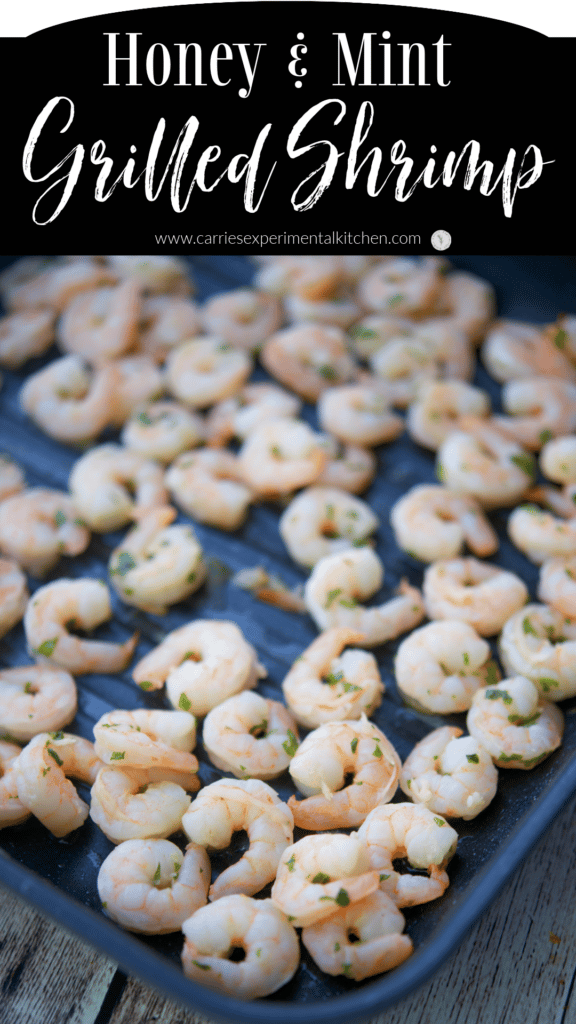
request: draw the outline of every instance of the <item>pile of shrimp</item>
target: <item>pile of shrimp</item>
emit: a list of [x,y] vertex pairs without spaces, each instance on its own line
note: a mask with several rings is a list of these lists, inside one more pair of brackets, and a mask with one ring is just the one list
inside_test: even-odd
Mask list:
[[[533,770],[562,743],[563,715],[557,703],[576,694],[576,319],[565,315],[549,326],[497,320],[493,286],[438,257],[260,256],[253,284],[196,303],[187,264],[175,257],[89,256],[23,259],[1,275],[0,365],[11,372],[44,357],[19,390],[22,413],[56,442],[78,449],[67,492],[26,485],[24,470],[5,456],[0,462],[0,636],[23,624],[31,664],[0,670],[0,827],[17,827],[33,815],[58,839],[81,827],[89,816],[111,843],[97,880],[103,911],[123,928],[147,935],[183,931],[182,965],[188,977],[242,999],[264,997],[283,987],[299,968],[301,942],[321,970],[356,982],[400,965],[414,950],[402,910],[443,896],[458,841],[457,823],[484,814],[497,792],[499,769]],[[236,583],[288,614],[309,613],[319,634],[288,669],[277,701],[261,688],[267,668],[235,621],[200,619],[187,609],[188,620],[132,664],[138,635],[119,641],[113,610],[123,604],[158,617],[190,598],[204,585],[210,565],[193,525],[239,531],[256,502],[279,504],[278,532],[292,560],[311,574],[296,593],[259,567],[245,566]],[[416,443],[436,453],[437,483],[422,482],[398,497],[387,518],[399,550],[425,566],[421,588],[402,580],[395,594],[373,606],[365,603],[382,588],[385,569],[372,540],[382,521],[362,496],[376,473],[376,452],[406,431]],[[396,687],[414,714],[443,716],[403,760],[373,718],[385,691],[374,649],[402,637],[395,658]],[[75,677],[88,673],[119,673],[128,668],[150,707],[112,708],[97,721],[91,741],[67,731],[79,706]],[[490,561],[500,544],[490,516],[509,508],[508,537],[541,571],[537,605],[521,579]],[[92,535],[128,529],[110,553],[107,578],[67,578],[62,565],[89,548]],[[489,394],[472,384],[478,345],[484,365],[502,387],[503,415],[492,415]],[[248,834],[248,850],[215,878],[209,854],[229,848],[235,831]],[[196,747],[199,719],[212,782],[201,787]],[[288,772],[299,794],[284,802],[272,784]],[[111,619],[109,641],[84,636]],[[444,717],[466,712],[468,735]],[[90,805],[79,796],[71,777],[90,787]],[[316,406],[316,419],[300,417],[303,401]],[[251,379],[257,359],[272,380]],[[542,473],[549,483],[535,485],[537,452]],[[497,636],[501,669],[488,641]],[[403,857],[418,874],[397,871]]]

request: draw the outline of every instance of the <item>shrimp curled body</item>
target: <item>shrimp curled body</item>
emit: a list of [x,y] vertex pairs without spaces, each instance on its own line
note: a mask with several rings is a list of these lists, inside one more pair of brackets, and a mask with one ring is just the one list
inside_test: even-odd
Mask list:
[[[359,721],[326,723],[309,734],[299,748],[290,764],[290,773],[299,790],[307,797],[299,802],[293,795],[287,803],[293,811],[295,825],[310,831],[358,826],[364,821],[368,813],[378,804],[389,802],[396,792],[401,764],[395,749],[383,733],[363,715]],[[348,785],[343,785],[348,774],[353,776]]]
[[57,837],[62,837],[81,826],[88,816],[89,808],[79,796],[67,776],[71,775],[87,783],[93,783],[101,764],[91,743],[82,738],[68,733],[38,733],[23,750],[14,766],[19,801],[33,814]]
[[421,560],[429,562],[454,557],[460,554],[466,543],[476,555],[485,556],[495,553],[498,546],[498,537],[484,514],[478,502],[466,495],[462,495],[441,486],[418,484],[395,503],[390,512],[390,520],[399,546]]
[[306,927],[333,915],[341,908],[362,899],[378,889],[378,873],[370,868],[369,857],[364,843],[354,834],[329,833],[304,837],[286,850],[279,865],[275,882],[272,889],[272,899],[293,921],[295,927]]
[[229,845],[234,831],[245,830],[251,844],[241,859],[223,871],[212,885],[208,894],[211,900],[238,893],[253,895],[274,879],[281,858],[293,839],[293,821],[292,812],[271,787],[261,780],[238,780],[222,779],[203,788],[183,817],[182,826],[189,839],[210,850],[224,849]]
[[425,572],[423,590],[427,613],[431,619],[459,619],[470,624],[483,636],[489,636],[499,632],[506,620],[528,600],[528,588],[518,576],[488,563],[472,558],[439,561],[431,565]]
[[17,740],[27,741],[40,732],[57,731],[72,721],[77,711],[77,691],[73,677],[67,672],[41,664],[0,670],[0,727]]
[[468,622],[447,619],[427,624],[411,633],[399,646],[395,661],[395,671],[397,684],[407,704],[421,710],[438,714],[449,714],[469,709],[474,694],[484,682],[494,681],[498,678],[489,645]]
[[[440,816],[436,816],[425,807],[413,804],[402,803],[377,806],[368,816],[356,835],[367,845],[370,865],[379,872],[380,888],[400,907],[417,905],[437,898],[442,895],[450,882],[445,868],[455,852],[458,835]],[[413,867],[427,870],[429,878],[408,874],[401,874],[394,869],[393,861],[404,856]]]
[[24,627],[29,648],[34,657],[41,662],[50,662],[67,670],[75,675],[93,672],[103,672],[112,673],[122,671],[130,660],[137,640],[136,634],[123,644],[82,639],[68,631],[72,628],[93,629],[111,617],[111,608],[108,588],[101,580],[84,578],[78,580],[60,579],[45,585],[37,590],[29,601],[24,617]]
[[384,892],[377,890],[366,898],[343,909],[326,920],[302,929],[302,942],[322,971],[331,975],[343,975],[356,981],[387,971],[400,965],[413,952],[413,943],[409,936],[402,934],[405,923],[404,916],[395,904]]
[[378,556],[368,546],[332,554],[321,559],[316,565],[305,587],[305,599],[306,607],[320,629],[325,630],[333,626],[348,627],[364,634],[363,644],[369,647],[376,646],[396,637],[419,624],[424,616],[424,605],[419,591],[405,583],[400,584],[398,596],[377,607],[366,608],[358,602],[372,595],[380,588],[383,578],[383,566]]
[[203,726],[203,744],[213,764],[222,770],[231,772],[238,778],[256,778],[265,780],[281,775],[289,765],[298,741],[298,731],[291,713],[278,701],[268,700],[251,690],[245,690],[230,697],[209,712]]
[[309,729],[327,722],[359,718],[363,712],[369,713],[380,705],[384,689],[376,660],[369,652],[358,650],[342,651],[347,644],[363,643],[363,634],[344,628],[335,627],[326,631],[316,638],[296,661],[282,683],[283,693],[289,708],[298,722]]
[[495,796],[498,782],[498,773],[486,747],[478,734],[464,737],[458,728],[446,726],[433,731],[417,744],[403,765],[400,781],[402,791],[417,804],[443,816],[470,820],[484,810]]
[[128,930],[149,934],[163,934],[179,931],[185,920],[206,903],[210,872],[209,860],[204,848],[189,844],[184,855],[176,845],[164,839],[136,840],[127,841],[116,847],[103,861],[98,876],[98,891],[107,915]]
[[543,696],[549,700],[560,701],[576,695],[576,624],[566,620],[563,614],[545,605],[529,604],[511,616],[504,625],[499,640],[500,658],[508,676],[521,675],[534,682]]
[[[293,926],[270,899],[256,900],[240,894],[227,896],[215,903],[201,908],[183,924],[185,940],[182,958],[184,973],[193,980],[234,997],[247,1000],[267,996],[283,986],[291,979],[299,964],[300,950],[297,935]],[[239,963],[228,959],[235,948],[242,948],[246,954]]]
[[259,662],[254,648],[246,641],[237,625],[233,622],[214,620],[197,620],[168,634],[162,643],[138,662],[133,673],[134,680],[145,690],[158,689],[166,682],[168,696],[174,706],[183,708],[198,716],[204,716],[214,707],[239,691],[255,687],[259,678],[265,677],[268,673]]

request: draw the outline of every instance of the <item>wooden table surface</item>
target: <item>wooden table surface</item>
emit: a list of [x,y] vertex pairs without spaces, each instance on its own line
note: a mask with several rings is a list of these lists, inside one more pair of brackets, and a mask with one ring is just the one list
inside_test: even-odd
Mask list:
[[[405,1000],[373,1019],[372,1024],[521,1024],[576,1024],[576,855],[576,801],[572,799],[459,948],[435,976]],[[134,978],[128,978],[110,961],[3,889],[0,904],[0,1024],[205,1024],[206,1018],[172,1002]]]

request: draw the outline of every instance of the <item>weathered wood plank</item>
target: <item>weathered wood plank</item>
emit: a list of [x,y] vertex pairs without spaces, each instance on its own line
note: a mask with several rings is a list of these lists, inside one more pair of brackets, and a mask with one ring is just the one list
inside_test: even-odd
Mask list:
[[2,889],[0,893],[0,1024],[91,1024],[96,1018],[117,966],[55,924],[39,914],[27,904],[12,894]]
[[[576,860],[573,855],[576,838],[576,801],[572,801],[456,952],[434,978],[401,1003],[372,1020],[372,1024],[477,1024],[482,1019],[494,1024],[576,1024],[576,920],[573,897],[576,887]],[[116,967],[44,919],[14,897],[7,895],[0,906],[0,994],[0,1024],[95,1024]],[[204,1017],[181,1007],[134,979],[128,979],[115,1004],[112,999],[97,1024],[209,1024]]]

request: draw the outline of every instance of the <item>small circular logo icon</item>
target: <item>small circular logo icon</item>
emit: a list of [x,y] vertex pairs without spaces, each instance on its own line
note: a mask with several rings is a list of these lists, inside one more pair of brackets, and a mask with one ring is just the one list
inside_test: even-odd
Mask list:
[[431,240],[433,246],[435,250],[444,251],[450,247],[452,239],[450,234],[444,230],[438,230],[433,233]]

